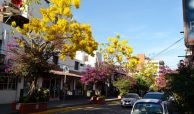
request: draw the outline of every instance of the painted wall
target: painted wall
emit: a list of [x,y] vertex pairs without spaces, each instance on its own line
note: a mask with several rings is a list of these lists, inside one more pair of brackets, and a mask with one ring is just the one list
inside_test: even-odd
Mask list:
[[[100,54],[100,53],[95,51],[94,54],[96,55],[93,56],[89,55],[82,51],[78,51],[76,54],[76,59],[79,59],[77,60],[83,61],[84,64],[89,65],[93,67],[95,67],[96,63],[103,61],[102,60],[102,54]],[[86,59],[87,57],[87,61]]]
[[0,90],[0,104],[4,104],[11,103],[15,101],[16,101],[16,90]]
[[[60,65],[61,68],[63,68],[63,66],[68,66],[69,70],[78,71],[82,72],[85,68],[85,66],[83,62],[79,60],[75,59],[71,59],[70,57],[66,57],[66,59],[64,60],[60,60],[59,58],[58,65]],[[75,62],[79,62],[78,70],[76,70],[74,69],[75,65]],[[81,64],[82,64],[82,65],[81,66]]]

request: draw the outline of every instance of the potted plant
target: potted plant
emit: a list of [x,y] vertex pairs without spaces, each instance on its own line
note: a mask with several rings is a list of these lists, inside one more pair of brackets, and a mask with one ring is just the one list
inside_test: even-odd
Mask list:
[[49,90],[45,88],[38,88],[40,89],[35,89],[34,93],[33,94],[29,96],[30,95],[24,96],[20,96],[19,102],[18,103],[14,102],[12,106],[13,111],[18,110],[20,114],[25,114],[35,112],[46,110],[48,106],[48,103],[47,103],[49,99]]
[[34,112],[46,110],[48,106],[48,103],[47,103],[49,99],[49,90],[44,88],[38,88],[40,89],[35,89],[34,93],[30,96],[22,97],[20,99],[20,104],[19,111],[21,114],[25,114],[30,112]]
[[91,97],[90,101],[95,104],[104,104],[105,102],[105,97],[100,95],[95,95]]

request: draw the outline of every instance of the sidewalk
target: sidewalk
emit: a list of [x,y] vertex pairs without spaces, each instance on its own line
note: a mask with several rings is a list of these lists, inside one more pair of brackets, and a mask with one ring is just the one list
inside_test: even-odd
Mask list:
[[54,108],[58,108],[70,106],[74,106],[88,104],[90,103],[90,99],[86,98],[72,98],[74,99],[69,99],[65,100],[61,101],[63,100],[59,101],[52,101],[48,102],[48,108],[50,109]]
[[[86,98],[72,98],[74,99],[70,99],[62,101],[52,101],[48,102],[48,110],[57,109],[68,107],[77,106],[88,105],[86,104],[90,105],[91,104],[90,99]],[[11,108],[11,104],[0,104],[0,114],[19,114],[17,113],[12,113]],[[110,101],[119,100],[116,98],[108,98],[104,101],[108,102]]]

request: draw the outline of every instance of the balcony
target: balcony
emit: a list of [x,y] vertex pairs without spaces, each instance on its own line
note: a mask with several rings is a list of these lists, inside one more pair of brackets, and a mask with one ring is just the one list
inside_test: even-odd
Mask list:
[[5,24],[12,25],[10,24],[14,21],[16,22],[18,26],[23,27],[23,24],[28,23],[29,23],[29,19],[26,18],[22,16],[22,13],[19,7],[16,6],[11,3],[7,2],[3,2],[5,3],[1,6],[0,7],[0,22],[7,23]]

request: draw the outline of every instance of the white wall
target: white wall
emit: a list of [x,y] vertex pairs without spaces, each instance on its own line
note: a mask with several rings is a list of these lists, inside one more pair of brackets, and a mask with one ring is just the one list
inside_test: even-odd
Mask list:
[[16,90],[0,90],[0,104],[4,104],[11,103],[15,101],[16,101]]
[[[58,64],[59,66],[60,64],[61,69],[64,65],[69,67],[69,71],[70,70],[82,72],[85,68],[85,66],[80,66],[80,64],[85,64],[81,61],[76,59],[71,59],[70,57],[66,57],[66,59],[64,61],[59,59]],[[79,70],[76,70],[74,69],[75,65],[75,61],[79,62]]]
[[[95,51],[94,54],[96,55],[93,56],[89,55],[82,51],[78,51],[76,54],[76,59],[77,59],[83,62],[84,64],[89,65],[93,67],[95,67],[96,63],[103,61],[102,60],[102,54],[100,54],[100,53]],[[85,56],[88,56],[88,61],[86,61],[84,60]]]

